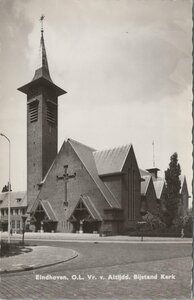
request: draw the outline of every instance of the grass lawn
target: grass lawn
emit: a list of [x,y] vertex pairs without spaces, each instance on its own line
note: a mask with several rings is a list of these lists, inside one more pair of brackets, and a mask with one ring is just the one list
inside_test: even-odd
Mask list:
[[1,240],[0,255],[1,258],[5,257],[14,256],[24,253],[23,252],[22,250],[28,245],[21,243],[23,242],[13,242],[12,240],[10,244],[9,244],[5,241]]

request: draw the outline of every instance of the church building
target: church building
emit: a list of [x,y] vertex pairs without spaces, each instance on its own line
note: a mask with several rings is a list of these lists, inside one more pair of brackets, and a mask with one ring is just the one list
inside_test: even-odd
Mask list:
[[[163,206],[165,194],[165,180],[157,177],[158,168],[153,168],[146,171],[139,169],[132,144],[105,150],[97,150],[70,138],[64,142],[58,153],[58,97],[67,93],[51,80],[47,58],[42,26],[40,43],[41,49],[41,66],[36,70],[32,81],[17,89],[27,95],[27,199],[24,192],[19,203],[15,194],[14,210],[23,212],[27,209],[29,229],[34,231],[47,232],[68,232],[91,233],[118,234],[127,233],[130,227],[134,227],[144,214]],[[182,200],[185,212],[188,207],[188,193],[185,176],[182,181]],[[6,212],[4,203],[7,195],[1,196],[0,210],[7,222]],[[19,223],[18,218],[12,217],[14,225],[19,230]]]
[[58,154],[57,152],[58,132],[58,97],[66,93],[66,91],[58,86],[52,81],[49,70],[42,27],[41,34],[41,67],[36,70],[32,81],[17,89],[27,95],[27,194],[28,208],[27,212],[30,216],[31,224],[34,224],[36,230],[67,232],[91,232],[122,233],[140,219],[141,193],[141,177],[132,144],[112,149],[99,151],[72,139],[65,140]]

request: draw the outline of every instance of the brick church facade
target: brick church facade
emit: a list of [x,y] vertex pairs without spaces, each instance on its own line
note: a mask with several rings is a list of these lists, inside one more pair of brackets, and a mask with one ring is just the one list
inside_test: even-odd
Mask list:
[[[102,231],[108,233],[121,233],[139,218],[140,206],[140,182],[141,178],[133,150],[132,145],[103,151],[97,151],[78,142],[68,138],[63,145],[42,183],[36,200],[31,202],[27,210],[35,221],[35,225],[39,231],[41,227],[41,221],[44,220],[43,230],[47,231],[56,230],[62,232],[76,232],[82,230],[85,232],[98,232]],[[73,174],[71,178],[66,179],[65,172],[66,168],[68,175]],[[104,159],[106,159],[106,163],[104,165]],[[67,184],[67,190],[64,189]]]
[[96,150],[72,139],[65,140],[58,154],[57,152],[58,132],[58,97],[67,92],[52,82],[49,70],[42,28],[41,33],[41,67],[36,70],[32,81],[17,89],[27,95],[27,211],[31,228],[36,231],[61,232],[103,232],[109,234],[121,234],[127,231],[129,227],[135,225],[147,211],[155,210],[160,203],[160,197],[156,190],[154,181],[150,172],[140,170],[137,163],[133,147],[131,144],[107,150]]

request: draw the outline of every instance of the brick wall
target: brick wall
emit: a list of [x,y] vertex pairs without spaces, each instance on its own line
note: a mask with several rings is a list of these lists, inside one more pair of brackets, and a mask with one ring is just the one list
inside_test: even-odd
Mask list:
[[147,206],[148,211],[152,213],[156,212],[157,208],[157,200],[155,191],[152,178],[151,179],[148,186],[145,197],[146,198]]
[[120,204],[121,204],[122,194],[122,175],[114,175],[110,176],[106,176],[102,177],[102,180],[108,188],[114,195]]
[[[109,207],[108,203],[104,199],[104,198],[86,169],[69,143],[65,142],[62,147],[44,184],[39,195],[38,199],[47,200],[49,201],[52,207],[55,212],[59,222],[58,223],[57,230],[63,232],[72,232],[72,225],[67,222],[68,219],[73,212],[75,207],[79,200],[81,195],[88,195],[94,202],[97,209],[103,216],[104,209]],[[68,165],[68,175],[76,173],[76,178],[72,179],[68,182],[67,193],[67,199],[69,203],[68,207],[64,207],[64,184],[63,180],[57,180],[55,176],[62,176],[64,173],[64,165]]]
[[[34,91],[30,91],[28,95],[27,116],[27,195],[28,203],[34,200],[37,196],[39,191],[38,189],[38,185],[42,180],[50,167],[57,154],[57,98],[51,89],[38,88]],[[52,100],[56,104],[55,111],[55,117],[56,121],[55,124],[49,123],[47,117],[47,100]],[[38,104],[38,118],[35,122],[31,122],[30,108],[30,103],[35,100]]]
[[123,227],[124,225],[124,230],[126,230],[131,226],[133,226],[140,217],[140,203],[141,199],[140,194],[140,175],[139,170],[133,149],[132,147],[131,147],[123,169],[124,174],[122,178],[122,206],[124,213],[124,220]]

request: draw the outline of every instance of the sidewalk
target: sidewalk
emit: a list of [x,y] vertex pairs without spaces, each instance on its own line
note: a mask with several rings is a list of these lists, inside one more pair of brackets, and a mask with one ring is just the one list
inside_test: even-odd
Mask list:
[[56,247],[44,246],[26,246],[20,251],[23,253],[7,257],[2,257],[0,261],[0,274],[10,273],[22,271],[26,271],[40,268],[57,264],[68,261],[78,256],[77,252],[73,250]]
[[[88,242],[95,243],[93,242],[104,243],[141,243],[141,237],[131,236],[108,236],[100,237],[99,234],[91,234],[63,233],[38,233],[26,232],[25,235],[25,240],[38,241],[38,240],[63,242]],[[179,238],[159,237],[143,237],[143,242],[146,243],[192,243],[192,238]],[[22,240],[22,235],[20,234],[14,234],[11,236],[11,240]],[[6,239],[7,237],[7,232],[2,232],[0,235],[2,239]]]

